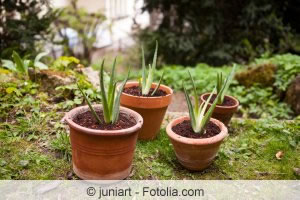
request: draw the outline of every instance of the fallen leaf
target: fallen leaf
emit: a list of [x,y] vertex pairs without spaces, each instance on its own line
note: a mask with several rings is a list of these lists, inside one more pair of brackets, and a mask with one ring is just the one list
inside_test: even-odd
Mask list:
[[293,168],[294,171],[296,175],[300,176],[300,168]]
[[278,151],[276,154],[276,158],[279,160],[281,160],[284,154],[283,151]]

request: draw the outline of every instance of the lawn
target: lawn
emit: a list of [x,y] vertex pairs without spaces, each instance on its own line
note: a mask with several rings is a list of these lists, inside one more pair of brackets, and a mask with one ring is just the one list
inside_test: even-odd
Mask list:
[[[234,119],[229,128],[229,136],[222,145],[217,157],[212,165],[202,172],[192,172],[185,169],[179,164],[177,160],[171,144],[167,137],[165,130],[162,128],[157,139],[150,141],[138,141],[133,165],[133,169],[129,179],[233,179],[299,179],[294,168],[299,168],[300,164],[300,146],[296,145],[300,137],[300,125],[299,121],[256,120],[250,120]],[[2,123],[0,133],[0,179],[79,179],[72,172],[71,166],[69,138],[63,124],[59,120],[64,115],[51,112],[46,112],[27,120],[25,118],[14,124]],[[282,158],[276,158],[276,153],[280,151],[284,152]],[[173,116],[169,114],[166,118],[166,123]]]

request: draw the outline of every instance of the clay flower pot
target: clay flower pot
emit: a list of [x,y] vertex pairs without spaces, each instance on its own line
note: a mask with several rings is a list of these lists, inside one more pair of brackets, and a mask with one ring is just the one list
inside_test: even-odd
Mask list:
[[[118,130],[96,130],[83,127],[77,124],[72,120],[79,114],[89,110],[88,106],[82,106],[71,110],[71,111],[66,114],[65,118],[70,128],[70,134],[72,150],[72,155],[73,169],[76,175],[78,175],[81,179],[94,180],[120,180],[126,178],[130,173],[137,139],[138,133],[143,123],[142,117],[137,113],[129,109],[122,107],[120,109],[120,113],[124,113],[134,118],[136,122],[134,126],[126,129]],[[102,109],[102,105],[92,106],[97,110]]]
[[190,170],[197,171],[202,170],[208,167],[213,161],[215,157],[224,138],[228,136],[228,131],[226,127],[223,123],[218,120],[211,118],[210,121],[217,125],[221,131],[219,134],[209,138],[205,138],[197,139],[184,137],[179,135],[172,131],[172,127],[173,127],[185,120],[189,120],[189,117],[180,117],[170,122],[166,128],[167,134],[173,145],[175,152],[177,158],[182,165],[186,168]]
[[[149,97],[135,96],[122,92],[120,102],[121,105],[131,109],[139,113],[143,117],[144,121],[142,128],[139,134],[138,138],[144,140],[150,140],[155,139],[160,130],[161,125],[166,111],[171,101],[173,93],[172,89],[164,85],[160,85],[160,89],[166,92],[167,94],[166,96],[154,97]],[[128,82],[124,88],[126,88],[134,86],[138,86],[140,84],[137,82]],[[153,83],[151,87],[155,88],[157,84]]]
[[[216,106],[211,117],[219,120],[225,124],[225,126],[229,126],[228,125],[233,115],[237,110],[239,105],[239,101],[235,98],[234,97],[225,95],[225,97],[232,99],[235,102],[234,105],[230,106],[226,106],[216,105]],[[205,93],[200,96],[200,101],[201,103],[206,101],[205,99],[211,94],[209,93]],[[211,104],[210,102],[207,107],[207,111],[210,108]]]

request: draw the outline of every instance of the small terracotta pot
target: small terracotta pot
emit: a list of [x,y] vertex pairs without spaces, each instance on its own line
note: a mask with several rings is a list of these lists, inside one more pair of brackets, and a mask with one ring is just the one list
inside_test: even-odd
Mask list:
[[[144,119],[144,123],[140,132],[138,138],[144,140],[151,140],[155,138],[159,132],[165,113],[171,101],[173,93],[172,89],[164,85],[160,85],[160,89],[166,92],[167,94],[166,96],[156,97],[142,97],[130,95],[123,92],[120,101],[121,105],[131,109],[139,113]],[[134,86],[138,86],[140,84],[137,82],[129,82],[125,85],[125,89],[126,88]],[[157,84],[153,83],[151,87],[155,88]]]
[[[121,180],[125,178],[130,174],[138,133],[143,123],[142,117],[137,113],[129,109],[121,107],[119,111],[135,118],[136,124],[132,127],[121,130],[96,130],[83,127],[77,124],[71,120],[79,114],[89,110],[88,106],[82,106],[74,109],[67,113],[65,118],[70,128],[70,132],[72,151],[72,155],[73,169],[76,175],[78,175],[81,179],[92,180]],[[102,105],[95,105],[94,108],[98,110],[102,109]]]
[[[235,98],[231,96],[227,96],[227,95],[225,96],[233,100],[234,100],[235,104],[232,106],[224,106],[216,105],[216,106],[212,115],[212,117],[219,120],[225,124],[225,126],[229,126],[228,125],[233,115],[237,110],[239,105],[239,101]],[[207,97],[211,94],[209,93],[205,93],[200,96],[200,101],[201,103],[206,101],[205,98],[206,97]],[[210,102],[207,107],[207,111],[209,109],[212,104]]]
[[217,135],[213,137],[201,139],[197,139],[184,137],[179,135],[172,131],[172,127],[180,123],[185,120],[189,120],[189,117],[180,117],[170,122],[166,128],[167,134],[173,145],[175,152],[176,156],[181,164],[186,168],[190,170],[197,171],[203,170],[209,166],[213,161],[215,157],[224,138],[228,136],[228,131],[226,127],[223,123],[218,120],[211,118],[210,121],[217,125],[220,128],[221,132]]

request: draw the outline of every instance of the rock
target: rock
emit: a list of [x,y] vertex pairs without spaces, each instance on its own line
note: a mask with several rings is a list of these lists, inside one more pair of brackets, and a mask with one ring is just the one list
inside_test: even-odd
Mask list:
[[272,86],[274,82],[275,81],[274,76],[276,72],[276,67],[274,64],[270,63],[265,63],[257,66],[250,66],[247,70],[236,74],[235,77],[239,83],[247,87],[249,87],[257,83],[261,84],[263,86]]
[[83,74],[85,75],[95,88],[99,88],[99,72],[92,69],[94,68],[90,67],[85,67],[87,68],[83,68],[81,69]]
[[300,75],[298,75],[291,83],[288,88],[286,93],[285,102],[289,104],[297,116],[298,115],[300,114]]
[[55,90],[56,87],[66,85],[72,84],[76,82],[76,78],[75,77],[71,75],[66,73],[67,72],[48,70],[43,70],[37,71],[35,75],[34,74],[33,70],[30,70],[29,73],[30,79],[33,80],[40,82],[41,90],[41,91],[48,92],[49,95],[54,94],[58,92]]

